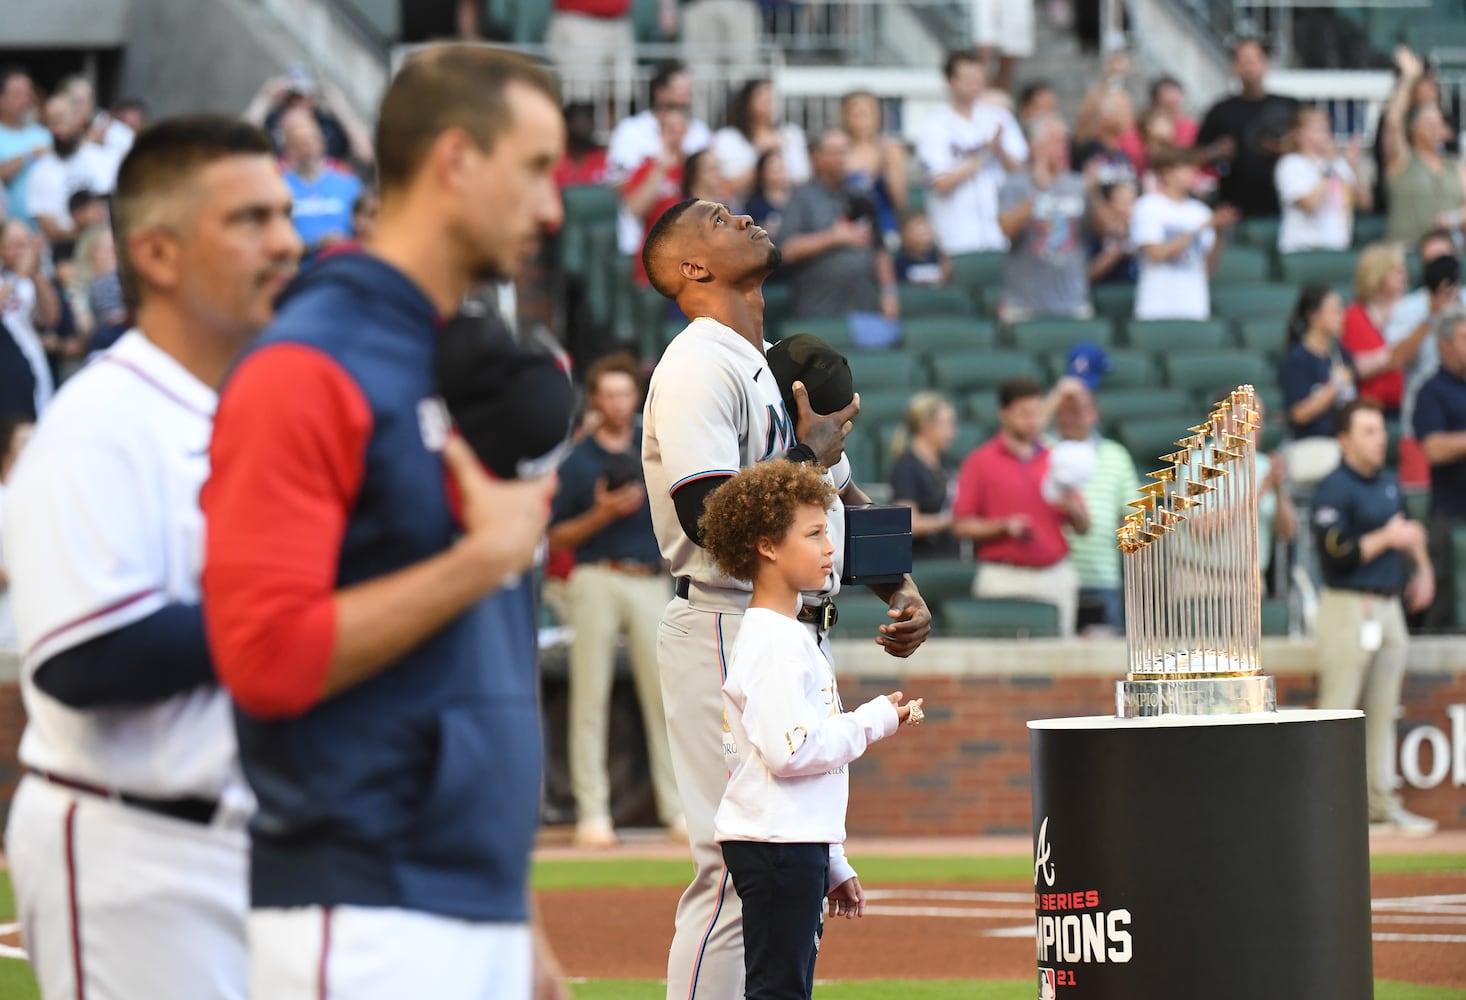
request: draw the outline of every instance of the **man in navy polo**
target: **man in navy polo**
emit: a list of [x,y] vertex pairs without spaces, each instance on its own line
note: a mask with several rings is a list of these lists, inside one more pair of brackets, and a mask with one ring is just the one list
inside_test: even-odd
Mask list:
[[1456,308],[1442,312],[1433,327],[1440,354],[1440,370],[1422,386],[1415,402],[1414,432],[1430,465],[1431,498],[1430,515],[1431,555],[1437,582],[1437,598],[1426,620],[1431,628],[1449,629],[1466,625],[1455,617],[1457,599],[1452,534],[1466,528],[1466,309]]
[[1319,703],[1322,708],[1362,709],[1365,713],[1369,814],[1373,826],[1419,837],[1435,832],[1436,822],[1407,812],[1392,788],[1395,712],[1399,705],[1409,639],[1405,619],[1406,604],[1412,612],[1428,607],[1435,589],[1422,526],[1405,518],[1396,473],[1384,467],[1387,441],[1383,415],[1376,402],[1356,398],[1335,414],[1342,463],[1319,483],[1312,517],[1324,584],[1316,621],[1320,675]]

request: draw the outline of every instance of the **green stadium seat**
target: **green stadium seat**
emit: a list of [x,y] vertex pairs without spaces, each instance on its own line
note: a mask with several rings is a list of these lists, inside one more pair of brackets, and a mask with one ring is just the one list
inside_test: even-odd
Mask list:
[[937,363],[947,352],[980,349],[991,349],[997,342],[997,329],[994,321],[974,318],[971,314],[957,315],[953,314],[902,318],[903,345],[908,352],[925,356]]
[[971,297],[958,287],[949,287],[914,285],[900,285],[899,292],[901,315],[903,319],[927,316],[938,316],[970,314],[975,312]]
[[976,305],[993,298],[987,294],[988,290],[1000,288],[1002,281],[1002,273],[1007,253],[1000,251],[987,251],[954,255],[951,259],[953,284],[966,292]]
[[1168,387],[1203,395],[1217,392],[1223,388],[1246,384],[1273,383],[1275,376],[1264,358],[1234,350],[1227,351],[1178,353],[1162,359]]
[[842,592],[834,599],[838,609],[838,621],[831,633],[834,639],[860,641],[874,641],[880,626],[892,622],[887,613],[889,606],[867,590],[853,588]]
[[872,481],[884,481],[883,469],[887,463],[882,463],[881,452],[881,438],[874,428],[856,426],[845,439],[845,452],[850,462],[853,473],[857,471],[860,478]]
[[[1354,278],[1357,255],[1354,251],[1301,251],[1280,256],[1283,282],[1299,287],[1311,284],[1340,285],[1351,286]],[[1352,297],[1346,294],[1346,302]]]
[[1103,377],[1101,384],[1101,393],[1117,388],[1144,387],[1152,388],[1160,384],[1160,374],[1158,366],[1152,353],[1145,351],[1125,349],[1117,349],[1109,352],[1111,368]]
[[634,30],[637,44],[663,44],[666,40],[662,31],[660,18],[661,8],[660,0],[634,0],[631,11]]
[[1153,320],[1132,320],[1126,324],[1126,341],[1132,349],[1161,353],[1201,350],[1218,350],[1229,344],[1232,339],[1228,323],[1222,320],[1187,320],[1157,319]]
[[1289,633],[1289,625],[1290,615],[1288,606],[1285,601],[1274,598],[1266,598],[1262,601],[1261,612],[1262,635],[1269,637],[1286,637]]
[[951,600],[968,599],[972,591],[972,586],[977,564],[972,561],[954,558],[950,559],[926,559],[915,561],[912,576],[925,599],[930,603],[939,605]]
[[1088,342],[1107,347],[1115,342],[1114,323],[1109,318],[1097,317],[1090,319],[1056,318],[1032,319],[1013,324],[1011,331],[1012,341],[1016,348],[1036,353],[1066,352],[1076,344]]
[[1227,285],[1211,288],[1211,309],[1213,317],[1235,319],[1262,317],[1276,317],[1285,322],[1296,303],[1300,291],[1294,286],[1274,284],[1257,284],[1253,285]]
[[955,598],[941,603],[937,631],[939,635],[969,638],[1012,639],[1057,638],[1059,634],[1059,618],[1057,605],[1028,600],[988,598]]
[[993,436],[995,424],[972,420],[964,420],[960,424],[949,453],[960,465],[972,451],[984,444]]
[[1357,248],[1361,248],[1371,243],[1385,239],[1387,228],[1387,216],[1380,214],[1356,215],[1354,222],[1353,245]]
[[1094,309],[1097,315],[1109,317],[1113,319],[1128,319],[1133,315],[1136,286],[1132,283],[1098,284],[1092,287],[1091,295]]
[[856,391],[903,388],[913,391],[925,387],[927,382],[925,367],[921,359],[909,353],[899,350],[863,351],[850,350],[846,352]]
[[662,352],[664,335],[663,330],[668,314],[667,300],[650,287],[631,289],[631,321],[637,349],[642,358],[658,358]]
[[999,403],[997,392],[991,389],[984,389],[967,394],[963,399],[962,414],[976,423],[986,426],[998,426]]
[[788,317],[780,325],[779,333],[782,339],[797,334],[810,334],[822,340],[831,346],[843,352],[848,352],[854,348],[854,343],[847,318],[841,317],[812,317],[806,318]]
[[1160,467],[1159,456],[1170,453],[1176,449],[1175,442],[1186,435],[1188,427],[1204,417],[1204,413],[1193,412],[1185,415],[1134,418],[1118,424],[1115,430],[1117,439],[1129,450],[1135,461],[1138,473],[1143,476],[1147,473]]
[[1152,388],[1102,389],[1095,400],[1101,419],[1107,426],[1114,428],[1123,423],[1136,419],[1180,415],[1183,427],[1190,423],[1194,423],[1199,414],[1195,414],[1194,397],[1189,393],[1174,389]]
[[1211,276],[1211,283],[1218,284],[1254,283],[1270,280],[1272,274],[1274,253],[1271,248],[1251,246],[1233,245],[1224,248],[1216,270]]
[[1277,246],[1280,221],[1279,217],[1260,217],[1242,220],[1235,228],[1232,235],[1233,244],[1273,251]]
[[1286,342],[1286,321],[1271,317],[1241,319],[1234,324],[1238,341],[1244,349],[1265,355],[1276,360],[1285,352]]
[[905,415],[914,391],[906,388],[875,388],[861,391],[861,411],[857,419],[860,426],[875,426],[898,425],[904,423]]
[[772,342],[782,338],[792,307],[792,287],[786,283],[766,284],[763,288],[764,299],[765,337]]
[[1044,374],[1039,362],[1027,351],[1005,350],[953,353],[942,358],[933,367],[933,383],[936,388],[955,394],[977,389],[993,389],[1009,379],[1022,377],[1042,381]]

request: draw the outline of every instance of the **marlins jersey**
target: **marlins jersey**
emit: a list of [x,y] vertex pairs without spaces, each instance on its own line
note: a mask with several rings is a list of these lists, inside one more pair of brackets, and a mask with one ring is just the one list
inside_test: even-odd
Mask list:
[[[684,534],[672,497],[678,489],[703,478],[733,476],[741,469],[784,454],[796,444],[795,425],[762,353],[734,330],[714,320],[702,317],[693,320],[668,346],[651,379],[644,412],[643,463],[654,528],[663,557],[670,561],[672,573],[708,587],[750,591],[752,584],[723,577],[710,556]],[[834,548],[834,571],[821,595],[837,593],[843,558],[844,532],[843,505],[837,502],[829,513],[827,529]],[[829,474],[837,490],[843,490],[851,480],[848,458],[843,456]]]
[[23,660],[22,691],[28,720],[20,746],[20,759],[26,766],[142,796],[220,798],[228,789],[247,796],[239,769],[229,699],[220,687],[205,685],[158,703],[76,711],[42,693],[32,682],[36,668],[54,655],[141,620],[172,603],[198,603],[203,533],[197,494],[209,471],[208,448],[216,394],[135,329],[69,381],[40,421],[7,486],[3,529],[15,621]]

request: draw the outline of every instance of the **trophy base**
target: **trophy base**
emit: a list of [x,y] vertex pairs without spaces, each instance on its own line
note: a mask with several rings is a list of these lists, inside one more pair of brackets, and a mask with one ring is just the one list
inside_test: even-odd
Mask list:
[[1118,681],[1116,691],[1117,716],[1121,718],[1142,718],[1162,716],[1209,716],[1251,714],[1277,711],[1274,678],[1265,674],[1233,677],[1209,677]]

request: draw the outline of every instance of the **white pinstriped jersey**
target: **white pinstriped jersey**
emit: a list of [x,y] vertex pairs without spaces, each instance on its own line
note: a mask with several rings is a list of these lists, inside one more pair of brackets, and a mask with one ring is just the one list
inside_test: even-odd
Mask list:
[[66,384],[41,418],[8,483],[3,527],[16,627],[23,659],[22,692],[28,718],[19,759],[28,766],[142,796],[218,798],[226,789],[248,796],[240,773],[229,697],[217,685],[202,686],[157,703],[82,710],[70,708],[40,691],[32,681],[36,667],[57,654],[146,618],[170,603],[198,603],[204,525],[197,494],[209,471],[208,451],[217,395],[135,329]]
[[[752,584],[722,576],[711,557],[684,534],[672,497],[676,489],[702,478],[731,475],[758,462],[784,454],[795,445],[795,425],[762,354],[734,330],[714,320],[702,317],[694,319],[668,346],[651,379],[644,411],[643,463],[654,528],[663,557],[671,563],[673,576],[685,576],[707,586],[749,592]],[[834,548],[834,571],[821,596],[837,593],[843,558],[845,517],[838,500],[829,513],[827,529]],[[836,489],[843,490],[852,479],[847,456],[829,472]]]

